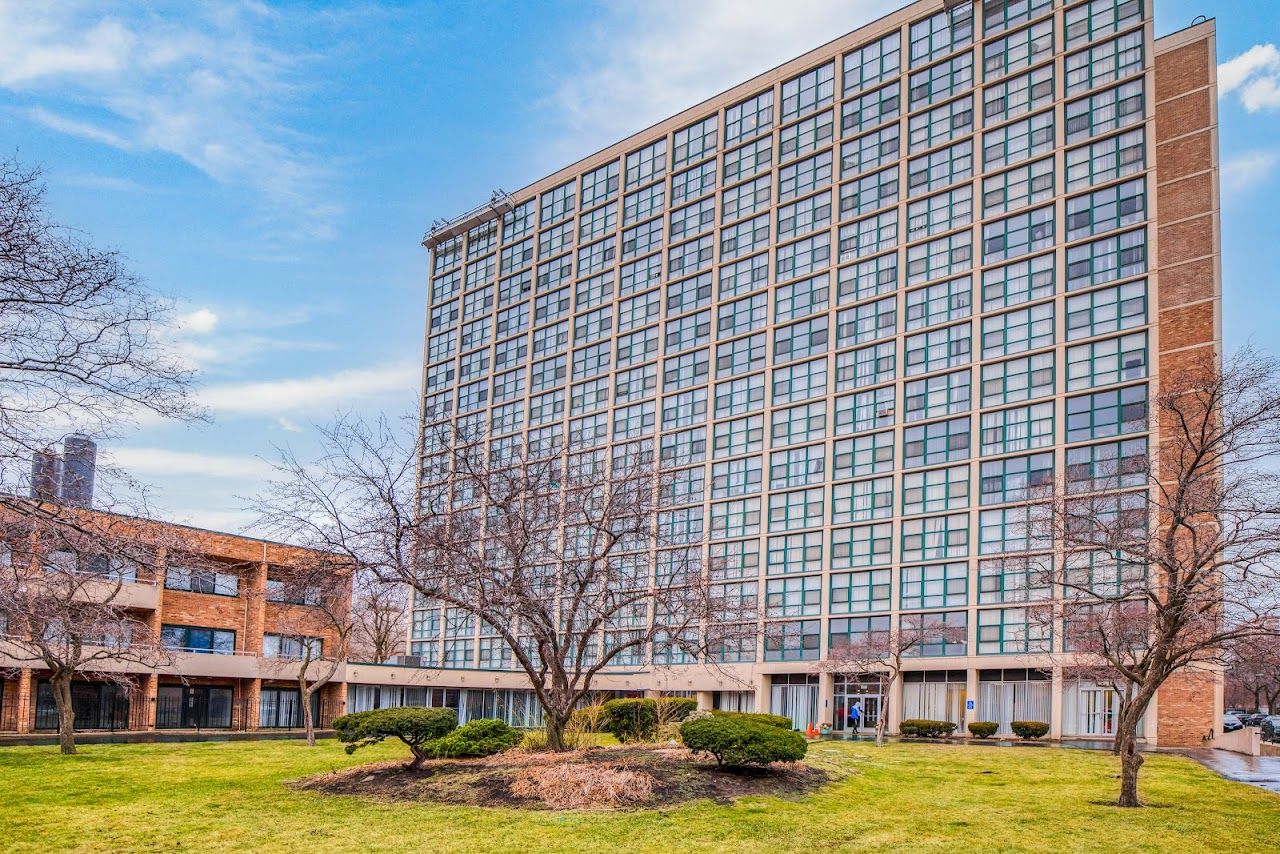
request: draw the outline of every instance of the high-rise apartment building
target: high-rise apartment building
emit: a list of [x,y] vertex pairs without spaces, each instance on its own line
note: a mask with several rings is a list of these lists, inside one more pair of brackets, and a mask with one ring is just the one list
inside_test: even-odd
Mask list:
[[[598,446],[652,437],[666,466],[687,482],[687,502],[663,512],[705,550],[706,567],[728,590],[759,603],[761,634],[720,667],[631,668],[602,680],[604,689],[697,691],[707,704],[768,710],[842,730],[848,705],[861,699],[867,725],[879,714],[970,721],[1046,720],[1060,737],[1107,737],[1116,706],[1114,691],[1064,674],[1062,640],[1028,616],[1027,603],[1043,600],[1027,561],[1047,545],[1026,534],[1028,489],[1118,468],[1156,444],[1146,401],[1189,354],[1221,345],[1214,26],[1208,22],[1156,39],[1152,0],[920,0],[491,203],[431,229],[423,408],[485,425],[492,442],[509,435]],[[476,704],[527,706],[523,674],[486,666],[495,643],[472,618],[418,602],[408,651],[439,670],[432,682],[474,694]],[[868,679],[818,672],[826,650],[861,631],[920,623],[961,628],[918,650],[896,696],[883,699]],[[1221,675],[1198,671],[1177,677],[1162,690],[1143,726],[1148,741],[1195,745],[1220,723]]]

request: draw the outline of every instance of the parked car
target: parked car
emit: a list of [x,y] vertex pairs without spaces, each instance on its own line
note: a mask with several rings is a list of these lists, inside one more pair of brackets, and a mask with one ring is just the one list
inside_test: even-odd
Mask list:
[[1233,715],[1242,718],[1246,716],[1247,712],[1243,709],[1236,709],[1225,709],[1223,714],[1229,715]]
[[1261,725],[1261,736],[1264,741],[1280,742],[1280,715],[1268,715],[1263,721]]
[[1251,714],[1240,716],[1243,723],[1246,727],[1259,727],[1268,715],[1264,713],[1254,713]]
[[1222,729],[1223,733],[1229,733],[1243,729],[1244,725],[1239,717],[1233,714],[1224,714],[1223,719],[1223,725]]

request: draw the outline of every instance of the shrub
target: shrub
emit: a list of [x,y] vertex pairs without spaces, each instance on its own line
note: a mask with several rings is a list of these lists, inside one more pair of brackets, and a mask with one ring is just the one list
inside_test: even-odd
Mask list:
[[991,738],[998,730],[998,723],[994,722],[973,722],[968,724],[968,729],[971,735],[977,738],[982,739]]
[[1048,733],[1050,728],[1048,723],[1036,721],[1013,721],[1010,725],[1011,730],[1017,735],[1025,740],[1032,740],[1040,738]]
[[602,705],[591,705],[576,709],[572,714],[568,725],[580,732],[587,733],[595,733],[604,731],[604,725],[606,717],[606,713]]
[[678,723],[682,721],[697,708],[697,702],[695,698],[681,697],[660,697],[654,698],[656,719],[659,726],[670,723]]
[[744,717],[724,715],[684,722],[680,729],[683,743],[693,752],[711,754],[721,767],[738,768],[752,766],[764,767],[774,762],[801,760],[807,751],[807,743],[800,733]]
[[900,727],[900,733],[906,737],[919,737],[934,738],[947,736],[956,729],[957,725],[953,722],[923,719],[909,719],[901,722]]
[[491,719],[477,719],[453,730],[447,734],[424,745],[422,750],[428,755],[439,758],[480,757],[489,756],[516,747],[523,735],[501,720]]
[[753,721],[757,723],[790,731],[793,727],[793,721],[788,717],[763,713],[729,712],[716,710],[711,712],[713,716],[743,720]]
[[615,736],[621,742],[634,742],[651,741],[654,737],[657,724],[657,705],[654,699],[641,698],[612,699],[603,704],[605,712],[604,729]]
[[454,710],[445,708],[387,708],[344,715],[334,720],[333,725],[339,740],[346,744],[345,750],[350,755],[360,748],[379,743],[389,737],[396,737],[410,748],[413,758],[408,767],[416,769],[429,754],[426,749],[429,743],[446,735],[457,728],[457,715]]

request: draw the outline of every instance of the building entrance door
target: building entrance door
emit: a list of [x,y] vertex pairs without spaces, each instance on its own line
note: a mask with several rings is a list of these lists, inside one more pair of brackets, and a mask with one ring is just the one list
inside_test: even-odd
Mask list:
[[[837,674],[835,678],[834,691],[834,719],[831,723],[834,731],[854,735],[874,732],[878,724],[883,704],[881,695],[879,678],[873,674]],[[850,712],[856,702],[861,715],[856,730],[849,723]]]

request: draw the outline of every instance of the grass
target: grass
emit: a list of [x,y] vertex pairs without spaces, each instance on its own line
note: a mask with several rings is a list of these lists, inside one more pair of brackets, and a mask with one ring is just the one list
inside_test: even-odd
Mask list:
[[1152,755],[1143,770],[1143,793],[1151,808],[1125,811],[1106,804],[1116,794],[1115,761],[1107,754],[1079,750],[891,744],[879,749],[869,744],[825,743],[811,747],[809,761],[847,775],[816,793],[792,800],[754,796],[727,806],[698,802],[661,810],[612,813],[564,813],[385,803],[290,790],[285,780],[401,755],[389,744],[347,756],[335,742],[323,741],[314,750],[292,740],[259,742],[83,746],[78,756],[62,757],[47,747],[0,748],[0,848],[7,852],[242,851],[522,851],[733,852],[820,851],[875,847],[901,851],[1011,851],[1275,852],[1280,825],[1280,796],[1220,778],[1185,757]]

